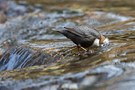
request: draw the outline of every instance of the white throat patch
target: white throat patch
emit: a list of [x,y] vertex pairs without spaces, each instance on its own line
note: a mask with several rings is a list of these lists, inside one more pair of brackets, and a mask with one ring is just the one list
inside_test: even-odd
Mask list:
[[93,45],[94,46],[100,46],[99,41],[99,39],[95,39]]

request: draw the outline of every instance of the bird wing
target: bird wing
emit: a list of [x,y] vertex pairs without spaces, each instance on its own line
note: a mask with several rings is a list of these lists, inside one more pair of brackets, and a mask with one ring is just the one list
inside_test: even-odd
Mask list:
[[75,28],[64,27],[66,30],[67,31],[70,33],[71,33],[80,37],[84,37],[84,32],[76,30]]
[[85,26],[76,26],[72,28],[66,27],[65,27],[67,30],[69,32],[84,38],[92,38],[92,37],[96,38],[100,38],[101,34],[94,28],[91,26],[87,25]]
[[79,25],[78,30],[82,30],[80,31],[84,32],[85,36],[88,37],[92,37],[92,36],[96,38],[100,38],[101,34],[93,27],[88,25],[84,26],[80,26]]

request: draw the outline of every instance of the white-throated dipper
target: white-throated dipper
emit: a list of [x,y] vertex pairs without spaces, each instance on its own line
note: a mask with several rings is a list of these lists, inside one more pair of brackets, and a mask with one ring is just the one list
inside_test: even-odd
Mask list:
[[84,48],[88,48],[92,46],[104,46],[109,45],[109,39],[104,36],[97,31],[96,29],[91,26],[86,25],[82,25],[82,26],[67,27],[63,27],[66,29],[65,30],[57,31],[59,32],[71,40],[76,44],[78,48],[80,47],[84,49],[85,51],[86,49]]

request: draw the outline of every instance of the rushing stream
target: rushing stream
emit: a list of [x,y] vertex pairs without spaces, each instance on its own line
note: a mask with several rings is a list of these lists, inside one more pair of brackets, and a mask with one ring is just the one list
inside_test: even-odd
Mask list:
[[[18,0],[14,1],[6,0],[1,0],[0,3],[0,61],[0,90],[134,90],[135,86],[135,26],[135,16],[134,11],[135,1],[133,0],[82,0],[73,1],[71,0],[61,0],[63,1],[55,0],[41,0],[37,1],[31,0],[23,0],[25,1]],[[106,47],[102,48],[91,48],[92,52],[91,54],[87,54],[83,53],[79,55],[75,44],[65,37],[57,32],[55,30],[62,30],[66,27],[74,26],[77,25],[91,25],[96,28],[104,35],[110,39],[110,45]]]

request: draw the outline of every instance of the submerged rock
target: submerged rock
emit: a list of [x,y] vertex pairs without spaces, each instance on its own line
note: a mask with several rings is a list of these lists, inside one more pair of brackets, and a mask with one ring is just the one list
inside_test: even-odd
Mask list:
[[[77,89],[105,90],[103,89],[112,90],[117,89],[121,90],[129,88],[129,87],[134,88],[134,70],[135,66],[134,62],[135,58],[134,54],[135,52],[134,38],[135,28],[134,18],[129,16],[125,16],[119,15],[110,11],[116,10],[119,13],[125,13],[125,9],[127,14],[123,15],[130,15],[133,8],[126,8],[124,2],[120,0],[116,0],[121,2],[119,10],[118,7],[114,8],[107,6],[115,2],[114,6],[116,5],[116,1],[112,0],[108,2],[96,0],[91,2],[87,1],[88,0],[73,2],[75,1],[67,1],[66,3],[62,1],[54,0],[58,2],[56,3],[51,0],[51,1],[43,1],[45,5],[38,4],[39,1],[32,1],[28,0],[23,2],[19,1],[18,0],[16,4],[14,1],[4,1],[4,2],[0,4],[0,10],[4,11],[7,18],[6,22],[0,25],[0,83],[0,90],[4,89],[11,90],[46,90]],[[95,26],[100,30],[99,32],[106,36],[110,39],[111,43],[109,47],[103,48],[90,48],[95,52],[91,54],[87,54],[83,53],[79,56],[77,50],[72,42],[61,35],[54,30],[63,30],[63,27],[68,27],[78,25],[86,25],[86,24]],[[32,2],[34,4],[26,3],[28,2]],[[52,2],[51,5],[47,2]],[[103,10],[108,11],[110,12],[104,12]],[[4,22],[4,20],[1,21]]]
[[5,23],[7,20],[7,16],[3,13],[5,12],[0,12],[0,23]]
[[34,51],[30,49],[27,47],[12,47],[14,48],[10,48],[4,53],[3,54],[0,60],[0,70],[2,71],[6,70],[10,70],[24,68],[32,66],[45,65],[49,65],[51,63],[56,62],[55,57],[53,57],[50,55],[46,53],[43,53],[39,51]]

